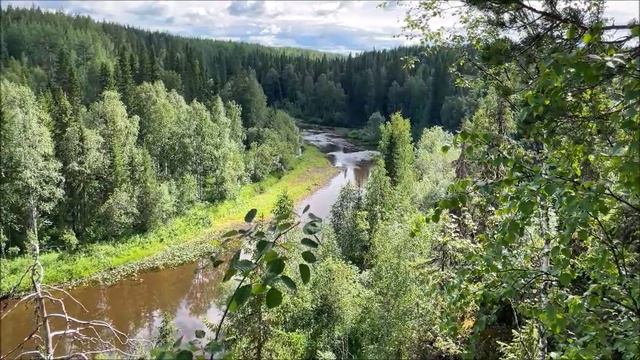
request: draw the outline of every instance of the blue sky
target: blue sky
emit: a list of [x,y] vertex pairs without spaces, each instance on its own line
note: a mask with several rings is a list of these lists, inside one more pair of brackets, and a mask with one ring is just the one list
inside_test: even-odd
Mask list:
[[[33,4],[44,9],[61,10],[67,13],[88,15],[97,20],[105,20],[152,30],[166,31],[175,34],[225,40],[245,41],[272,46],[287,46],[307,48],[339,53],[358,52],[365,50],[387,48],[408,44],[412,41],[401,36],[404,14],[408,5],[391,1],[387,7],[380,7],[378,1],[271,1],[267,2],[249,1],[240,2],[222,1],[207,2],[203,1],[183,2],[158,1],[3,1],[3,7],[8,5],[29,7]],[[622,24],[633,17],[638,17],[638,1],[608,1],[606,14]],[[441,26],[454,26],[456,18],[442,19]]]

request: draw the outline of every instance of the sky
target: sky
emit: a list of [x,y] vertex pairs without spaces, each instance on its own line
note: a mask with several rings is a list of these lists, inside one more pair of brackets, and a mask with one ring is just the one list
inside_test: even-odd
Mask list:
[[[166,1],[2,1],[2,7],[10,5],[28,7],[35,5],[43,9],[60,10],[70,14],[88,15],[95,19],[129,25],[144,29],[163,31],[178,35],[248,42],[271,46],[285,46],[306,48],[339,53],[359,52],[367,50],[389,48],[409,44],[413,41],[401,36],[404,16],[408,4],[390,1],[382,8],[379,1],[216,1],[182,1],[178,2]],[[605,15],[614,19],[616,23],[626,23],[632,18],[638,18],[639,1],[608,1]],[[442,26],[455,26],[456,18],[443,19]]]

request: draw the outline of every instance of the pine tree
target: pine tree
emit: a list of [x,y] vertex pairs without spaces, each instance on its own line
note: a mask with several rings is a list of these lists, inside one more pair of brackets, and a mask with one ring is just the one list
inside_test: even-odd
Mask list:
[[122,98],[125,103],[129,106],[128,102],[131,98],[133,86],[133,79],[131,69],[130,61],[126,51],[124,47],[119,51],[118,60],[116,70],[116,82],[118,91]]
[[81,103],[82,96],[80,83],[75,66],[72,61],[70,53],[65,49],[61,49],[58,54],[53,75],[53,85],[55,89],[59,89],[65,94],[73,109],[77,111]]
[[116,82],[112,71],[110,65],[105,62],[101,64],[99,76],[100,85],[100,93],[105,91],[116,90]]
[[381,126],[381,139],[379,147],[384,162],[384,166],[393,187],[403,187],[403,190],[408,190],[409,185],[412,183],[414,154],[411,133],[411,126],[409,120],[405,118],[404,119],[400,113],[396,113],[391,116],[391,121]]

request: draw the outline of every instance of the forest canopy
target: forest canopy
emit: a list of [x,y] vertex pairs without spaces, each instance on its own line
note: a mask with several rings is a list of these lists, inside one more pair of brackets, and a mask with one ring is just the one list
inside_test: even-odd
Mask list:
[[[151,32],[109,23],[97,22],[86,16],[73,16],[36,9],[12,8],[2,8],[3,33],[0,58],[3,64],[3,76],[11,81],[29,86],[36,94],[45,91],[57,76],[73,77],[72,81],[64,84],[65,89],[76,81],[76,100],[85,104],[97,100],[106,87],[116,84],[124,99],[128,98],[127,87],[132,84],[162,80],[168,89],[176,90],[188,102],[194,99],[204,102],[213,95],[223,92],[230,79],[252,71],[263,89],[268,105],[285,110],[293,116],[324,124],[358,127],[363,126],[371,114],[377,111],[386,117],[399,110],[412,121],[416,138],[424,127],[439,125],[451,130],[457,130],[463,117],[473,110],[475,95],[456,85],[448,70],[459,56],[461,49],[445,45],[434,52],[425,52],[425,47],[407,47],[388,50],[368,51],[361,54],[345,56],[286,48],[271,48],[250,44],[187,38],[159,32]],[[410,69],[403,58],[419,56],[421,61]],[[470,67],[464,65],[465,71],[473,71]]]
[[[243,244],[228,253],[212,253],[200,263],[218,269],[223,290],[222,315],[184,342],[165,318],[152,347],[143,354],[159,358],[446,359],[637,359],[640,354],[640,76],[640,25],[637,18],[624,25],[604,17],[604,1],[467,0],[458,2],[424,1],[409,5],[405,31],[424,45],[345,56],[180,37],[32,9],[3,9],[1,134],[2,174],[0,178],[3,256],[33,250],[37,262],[38,243],[70,253],[82,243],[117,240],[128,234],[149,231],[200,202],[215,203],[236,196],[240,185],[290,171],[301,152],[301,135],[295,120],[362,128],[379,152],[365,185],[342,187],[326,220],[305,209],[299,212],[286,190],[277,197],[270,219],[259,219],[257,208],[246,213],[242,227],[219,236]],[[456,32],[432,27],[444,13],[461,19]]]

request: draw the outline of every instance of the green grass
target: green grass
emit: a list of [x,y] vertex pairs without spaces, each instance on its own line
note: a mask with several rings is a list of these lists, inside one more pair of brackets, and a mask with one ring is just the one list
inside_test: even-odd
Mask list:
[[[116,242],[92,244],[84,247],[74,254],[59,252],[51,252],[40,255],[45,271],[44,282],[50,284],[62,284],[71,286],[93,281],[112,282],[126,276],[131,276],[139,271],[176,265],[195,260],[205,254],[219,248],[217,238],[222,231],[242,222],[244,215],[252,208],[257,208],[260,216],[268,217],[280,193],[286,189],[295,202],[299,202],[328,181],[337,171],[320,151],[313,147],[307,147],[292,170],[280,177],[272,176],[259,182],[242,186],[237,197],[214,205],[199,205],[182,215],[171,220],[161,227],[146,233],[129,237]],[[0,266],[2,276],[0,282],[0,292],[4,294],[8,293],[32,261],[27,255],[3,261]],[[25,280],[17,290],[25,290],[29,284]]]

